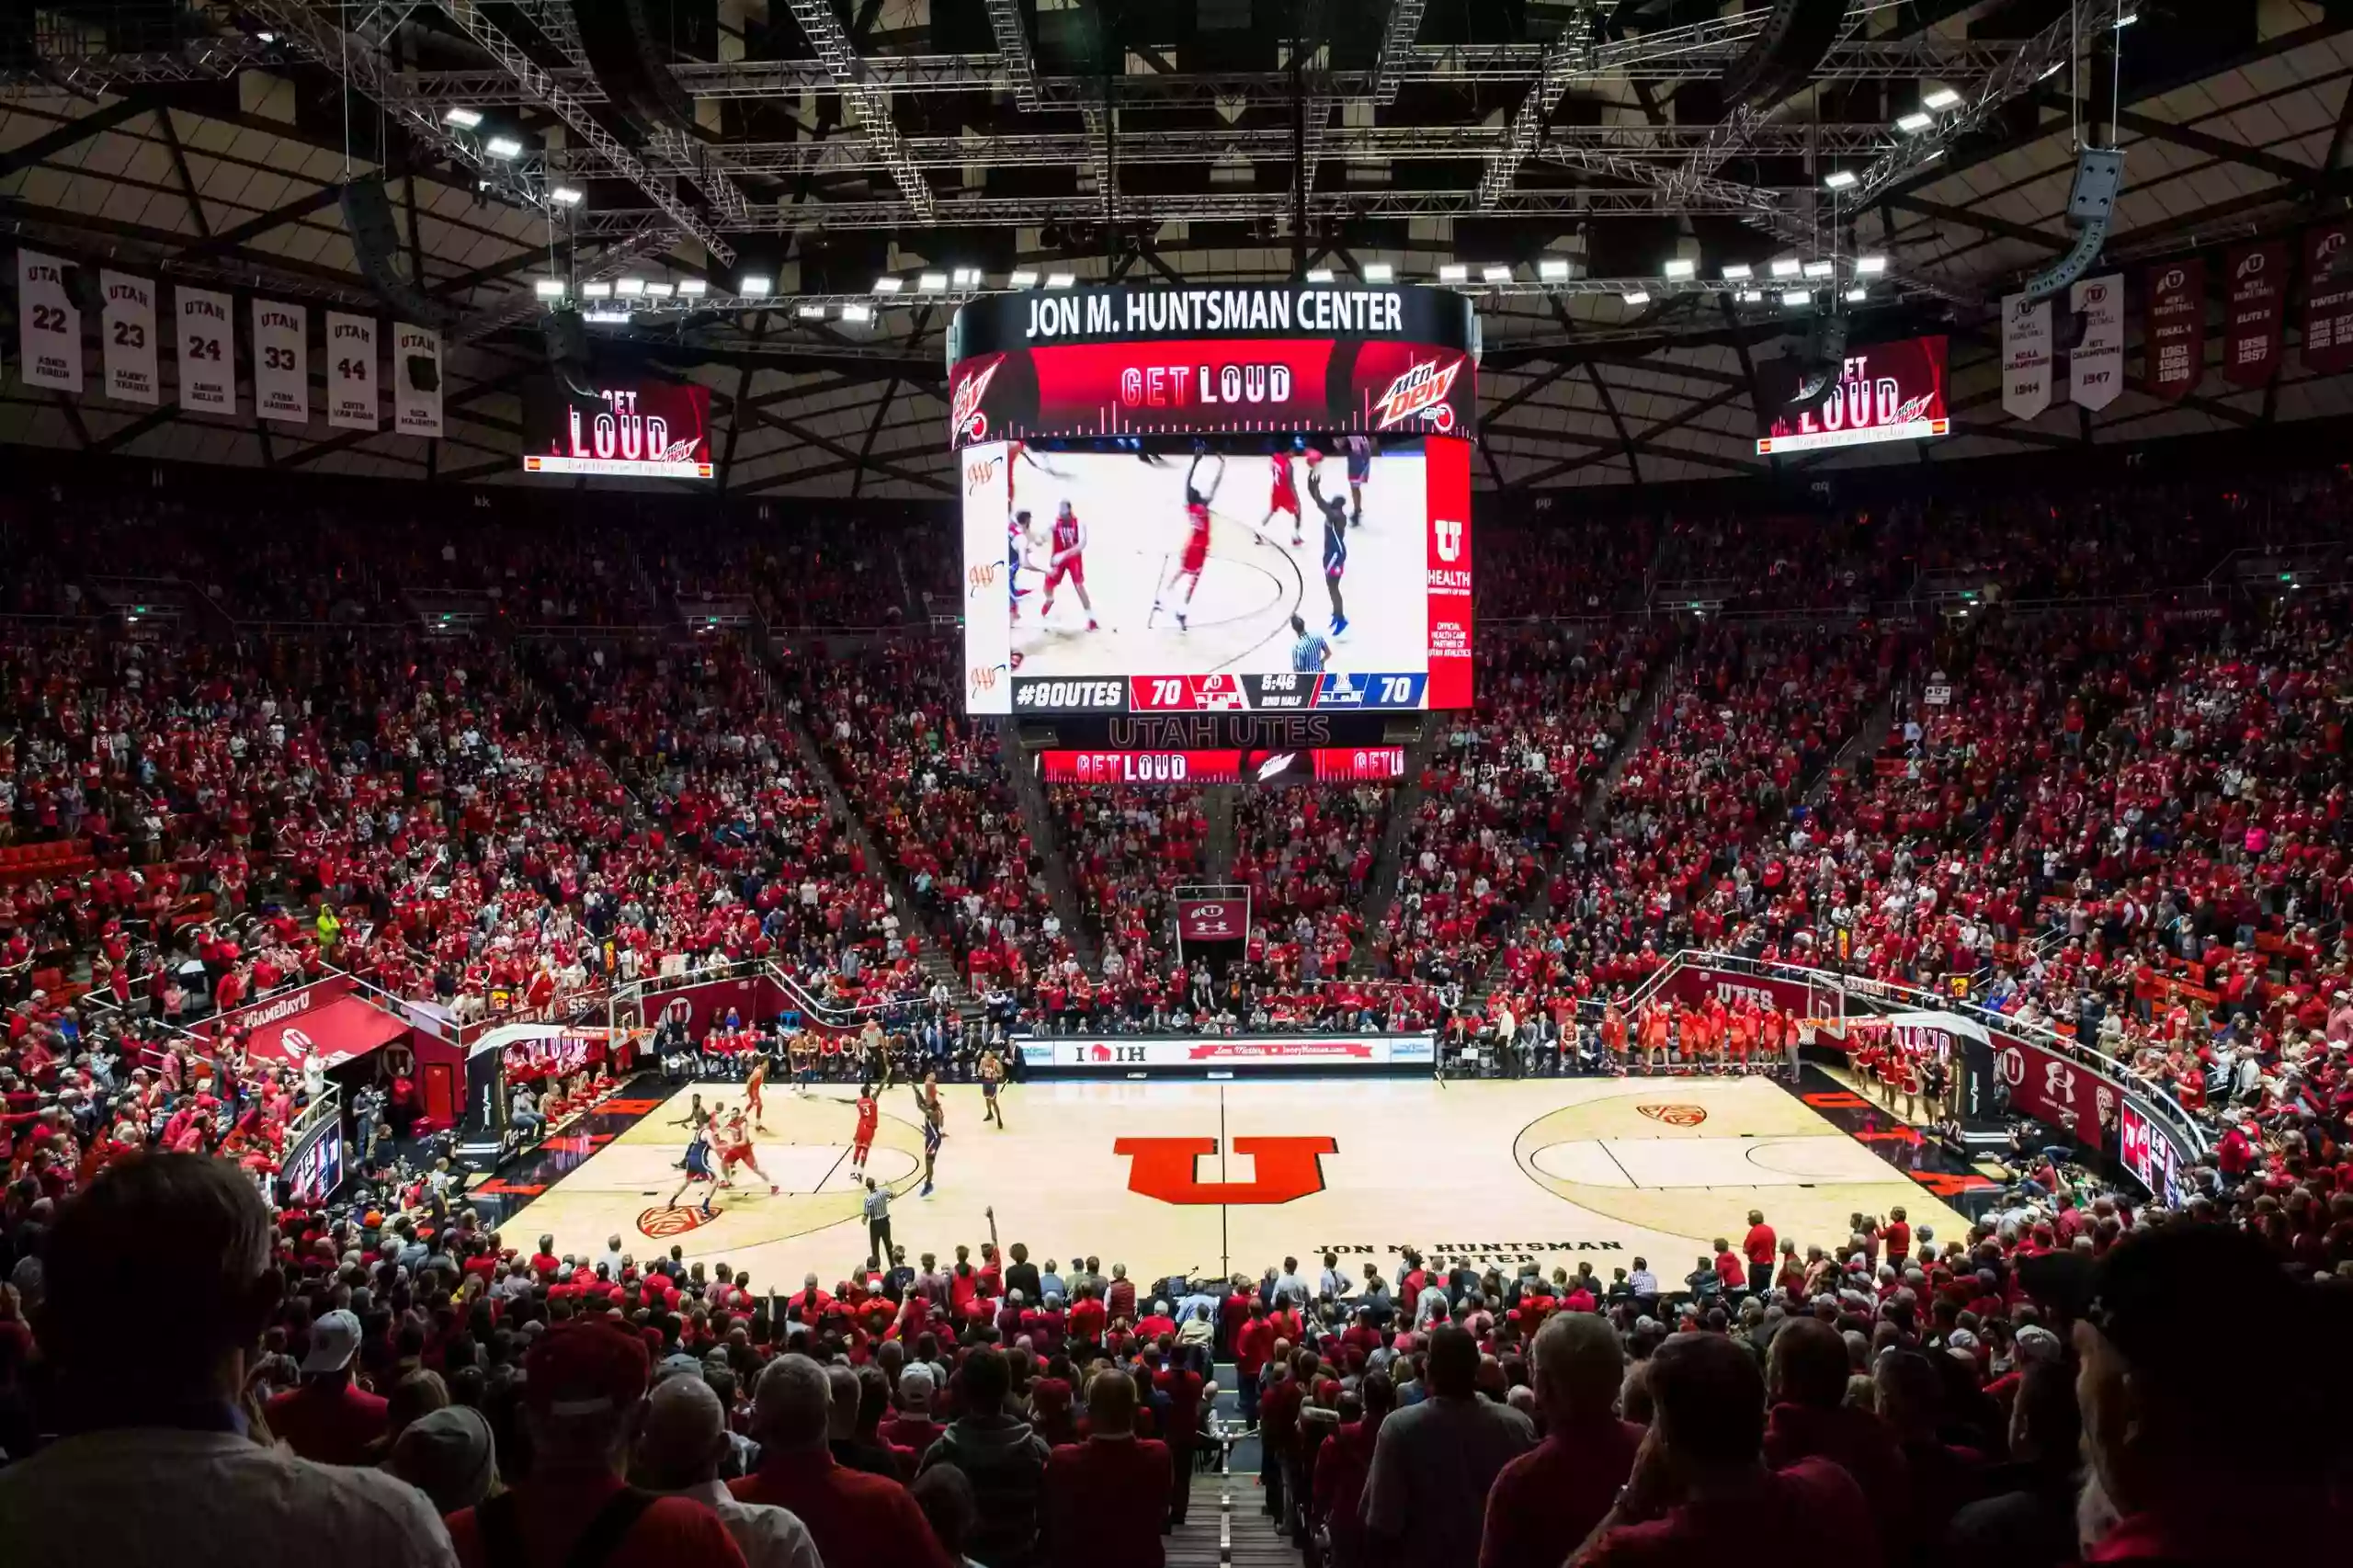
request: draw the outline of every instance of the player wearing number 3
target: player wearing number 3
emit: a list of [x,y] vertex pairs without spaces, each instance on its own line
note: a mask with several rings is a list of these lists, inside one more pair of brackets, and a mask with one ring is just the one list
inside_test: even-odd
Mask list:
[[1041,621],[1051,616],[1058,586],[1067,576],[1088,616],[1087,631],[1098,630],[1086,585],[1084,554],[1087,538],[1086,528],[1075,517],[1070,501],[1061,501],[1051,536],[1051,552],[1045,584],[1045,596],[1040,613]]

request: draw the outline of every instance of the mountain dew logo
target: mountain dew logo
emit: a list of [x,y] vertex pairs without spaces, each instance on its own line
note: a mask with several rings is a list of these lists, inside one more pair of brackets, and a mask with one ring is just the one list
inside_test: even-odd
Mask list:
[[954,438],[965,441],[976,441],[985,438],[989,424],[979,407],[986,390],[1003,361],[1002,355],[994,357],[981,369],[970,374],[953,391],[951,411],[951,434]]
[[1388,429],[1418,414],[1441,432],[1452,430],[1455,414],[1446,400],[1462,362],[1459,358],[1441,368],[1439,361],[1417,362],[1395,379],[1373,403],[1378,415],[1376,428]]

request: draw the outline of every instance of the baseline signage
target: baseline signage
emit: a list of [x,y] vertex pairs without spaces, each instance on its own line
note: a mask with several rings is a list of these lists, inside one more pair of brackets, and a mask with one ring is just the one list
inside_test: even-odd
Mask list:
[[1758,362],[1756,375],[1765,428],[1756,444],[1758,455],[1781,454],[1945,436],[1949,430],[1947,404],[1947,338],[1940,335],[1902,340],[1856,350],[1842,358],[1837,375],[1819,396],[1802,404],[1792,402],[1802,383],[1803,369],[1794,357]]
[[526,472],[709,480],[713,477],[709,388],[697,382],[618,382],[597,386],[595,402],[572,397],[550,377],[532,381],[525,400],[523,469]]
[[1435,1036],[1428,1034],[1374,1036],[1319,1034],[1218,1037],[1077,1036],[1018,1040],[1024,1071],[1075,1074],[1145,1071],[1325,1071],[1337,1073],[1431,1068],[1435,1062]]
[[2138,1183],[2170,1210],[2181,1208],[2182,1153],[2160,1125],[2149,1119],[2129,1097],[2120,1108],[2119,1122],[2119,1160]]
[[1219,749],[1155,751],[1044,750],[1036,755],[1040,779],[1047,783],[1202,785],[1236,783],[1393,782],[1405,777],[1406,749],[1399,745],[1290,751]]
[[1350,432],[1379,435],[1472,434],[1475,424],[1478,328],[1471,300],[1452,291],[1404,286],[1371,289],[1335,284],[1207,288],[1099,288],[1028,291],[979,298],[960,308],[948,337],[951,446],[1010,439],[1224,432]]
[[283,1161],[280,1178],[287,1205],[315,1209],[330,1201],[345,1179],[345,1145],[339,1116],[326,1118],[310,1131]]

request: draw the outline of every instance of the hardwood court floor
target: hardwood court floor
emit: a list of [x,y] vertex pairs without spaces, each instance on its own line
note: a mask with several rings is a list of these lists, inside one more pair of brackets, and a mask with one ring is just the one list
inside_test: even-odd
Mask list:
[[[1901,1206],[1940,1238],[1965,1233],[1961,1216],[1779,1085],[1757,1078],[1574,1079],[1440,1084],[1430,1080],[1026,1083],[1005,1091],[1007,1131],[983,1126],[978,1088],[949,1085],[938,1191],[919,1199],[920,1133],[912,1090],[890,1090],[870,1172],[893,1191],[893,1238],[915,1256],[987,1240],[990,1205],[1003,1241],[1025,1240],[1039,1261],[1088,1252],[1146,1280],[1177,1271],[1259,1270],[1291,1255],[1313,1271],[1322,1250],[1339,1251],[1352,1274],[1372,1260],[1391,1273],[1398,1249],[1475,1256],[1507,1267],[1529,1256],[1549,1267],[1586,1258],[1604,1275],[1643,1255],[1663,1278],[1679,1279],[1719,1235],[1739,1241],[1751,1208],[1798,1244],[1844,1242],[1850,1214]],[[678,1182],[688,1089],[614,1139],[506,1222],[507,1241],[551,1231],[559,1252],[597,1252],[612,1233],[641,1257],[668,1249],[750,1269],[756,1289],[794,1290],[813,1270],[830,1290],[866,1253],[859,1188],[847,1173],[852,1091],[830,1085],[801,1097],[771,1085],[756,1153],[781,1194],[744,1172],[711,1221],[666,1205]],[[694,1085],[712,1108],[743,1104],[740,1085]]]

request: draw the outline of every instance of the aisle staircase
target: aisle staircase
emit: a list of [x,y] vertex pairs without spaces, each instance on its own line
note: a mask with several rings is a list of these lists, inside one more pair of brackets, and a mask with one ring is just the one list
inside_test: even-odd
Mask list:
[[1238,1404],[1238,1375],[1232,1362],[1216,1363],[1211,1374],[1220,1392],[1211,1406],[1211,1427],[1220,1439],[1210,1450],[1217,1462],[1193,1476],[1186,1522],[1165,1538],[1166,1568],[1297,1568],[1302,1555],[1277,1530],[1275,1521],[1260,1510],[1263,1495],[1256,1480],[1259,1458],[1256,1437],[1243,1427]]
[[1404,836],[1423,799],[1421,778],[1443,741],[1445,726],[1440,717],[1427,718],[1421,739],[1406,750],[1405,776],[1392,796],[1378,853],[1368,877],[1362,911],[1364,935],[1344,972],[1353,978],[1373,978],[1378,968],[1371,944],[1397,894]]
[[1100,974],[1100,950],[1091,923],[1085,919],[1067,861],[1061,849],[1054,814],[1043,784],[1014,734],[1012,720],[997,720],[1004,728],[1002,753],[1006,759],[1006,772],[1023,824],[1040,866],[1050,903],[1086,974]]
[[1239,790],[1238,786],[1223,785],[1202,789],[1202,808],[1206,824],[1202,880],[1212,884],[1229,881],[1239,849],[1235,816]]

